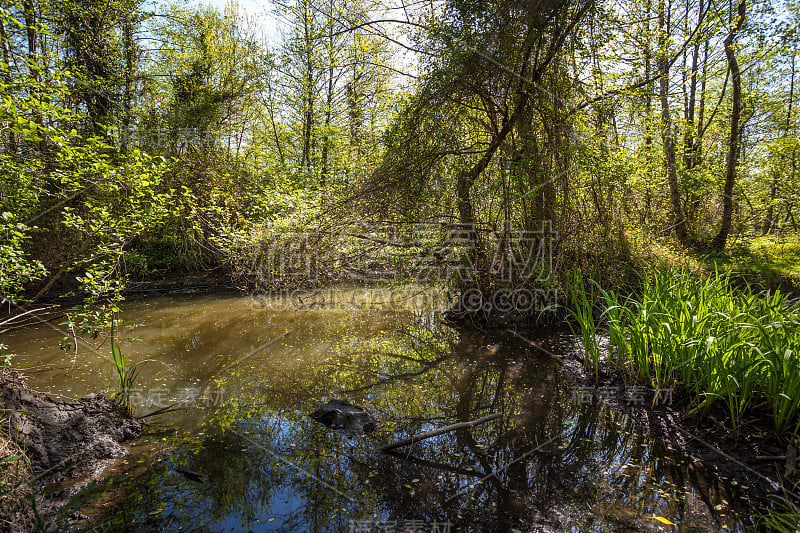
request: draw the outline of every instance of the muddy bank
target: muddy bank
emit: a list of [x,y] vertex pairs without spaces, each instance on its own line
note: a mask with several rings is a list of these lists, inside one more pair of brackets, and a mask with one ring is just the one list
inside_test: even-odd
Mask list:
[[[125,282],[123,293],[128,298],[139,298],[151,296],[183,294],[209,293],[242,290],[227,273],[218,270],[192,274],[177,274],[162,278],[150,278],[132,279]],[[52,305],[67,306],[83,301],[84,297],[80,292],[79,287],[74,280],[66,280],[60,285],[52,287],[36,299],[36,305]],[[29,298],[36,294],[36,286],[25,295]],[[67,294],[74,292],[71,297]]]
[[220,270],[201,273],[171,276],[163,279],[141,279],[128,281],[125,285],[124,293],[126,297],[144,297],[152,295],[210,293],[221,291],[234,291],[240,289],[229,275]]
[[[9,523],[0,523],[0,531],[26,530],[33,516],[30,501],[19,501],[31,493],[36,494],[36,509],[45,521],[55,520],[62,506],[84,486],[101,478],[103,467],[111,460],[123,457],[128,452],[121,443],[139,437],[142,433],[141,423],[127,416],[115,402],[101,395],[89,395],[76,402],[56,401],[44,394],[29,389],[19,375],[0,373],[0,409],[5,409],[0,434],[22,451],[27,459],[27,473],[30,478],[20,485],[15,502],[5,502],[16,508]],[[69,479],[75,481],[69,489],[42,494],[44,486]]]

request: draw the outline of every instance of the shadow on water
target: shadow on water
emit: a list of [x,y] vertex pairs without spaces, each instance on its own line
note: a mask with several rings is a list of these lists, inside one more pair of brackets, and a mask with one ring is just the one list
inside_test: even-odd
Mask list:
[[[164,386],[171,401],[187,382],[198,387],[186,410],[161,416],[160,425],[177,424],[178,430],[160,459],[148,464],[136,452],[129,457],[130,474],[120,488],[106,493],[92,510],[93,530],[176,531],[626,531],[653,529],[692,531],[744,530],[752,528],[751,505],[710,466],[703,466],[662,440],[651,436],[626,415],[598,401],[576,402],[574,383],[558,360],[509,333],[483,334],[453,331],[435,320],[435,307],[374,308],[252,309],[235,298],[205,297],[180,301],[154,322],[136,304],[127,309],[126,321],[144,324],[136,331],[155,352],[146,355],[169,359],[169,371],[157,370],[146,384]],[[307,415],[330,399],[342,399],[364,407],[379,420],[378,429],[368,435],[356,436],[327,428]],[[375,449],[398,439],[499,412],[503,417],[471,428],[451,431],[384,454]],[[562,334],[536,331],[536,340],[560,349]],[[193,316],[190,326],[174,316]]]

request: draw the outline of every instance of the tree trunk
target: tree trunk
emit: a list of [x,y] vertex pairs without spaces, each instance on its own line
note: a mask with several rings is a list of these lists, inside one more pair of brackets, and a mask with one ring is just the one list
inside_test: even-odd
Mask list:
[[496,413],[471,421],[461,422],[446,426],[442,428],[418,434],[408,438],[377,448],[382,452],[387,452],[400,447],[406,446],[425,439],[434,437],[442,434],[461,429],[468,429],[490,421],[502,418],[502,413]]
[[695,166],[701,165],[703,160],[703,149],[702,145],[704,130],[703,121],[704,123],[706,90],[706,79],[708,60],[709,39],[705,39],[702,74],[698,115],[697,126],[697,133],[694,145],[694,162]]
[[32,0],[26,0],[23,2],[24,20],[26,27],[26,32],[28,48],[28,58],[31,63],[31,68],[30,73],[31,77],[35,82],[39,82],[41,78],[40,72],[38,68],[33,67],[38,65],[38,38],[36,28],[36,12]]
[[668,41],[669,26],[666,17],[665,0],[659,0],[658,11],[659,41],[659,54],[660,88],[659,92],[662,111],[661,115],[663,144],[666,160],[667,172],[672,208],[672,225],[681,244],[687,244],[687,236],[685,220],[683,213],[677,175],[677,165],[674,139],[672,129],[668,96],[669,82]]
[[[645,21],[644,32],[645,38],[644,51],[644,57],[645,79],[650,81],[651,75],[651,66],[652,58],[650,28],[651,0],[647,0],[645,11]],[[645,106],[645,145],[648,149],[652,144],[653,140],[651,126],[653,84],[651,82],[646,85]],[[650,200],[649,190],[647,195],[648,205]]]
[[334,89],[334,65],[336,61],[335,54],[333,30],[333,15],[335,7],[333,0],[330,1],[328,7],[329,13],[332,15],[328,17],[328,78],[326,99],[325,106],[325,115],[322,144],[321,165],[322,163],[320,182],[320,187],[325,188],[330,167],[329,163],[330,143],[331,136],[329,131],[331,119]]
[[268,111],[271,123],[274,138],[278,152],[280,164],[283,167],[285,163],[285,159],[280,138],[278,134],[274,114],[273,105],[274,105],[272,101],[270,101]]
[[313,109],[314,105],[313,88],[313,76],[310,63],[307,67],[305,104],[303,128],[303,149],[302,154],[301,167],[309,168],[311,166],[313,125],[314,114]]
[[[689,91],[686,116],[686,124],[684,142],[684,165],[687,170],[694,168],[697,164],[694,134],[697,85],[698,64],[700,48],[699,34],[695,41],[693,48],[692,62],[689,83]],[[698,19],[698,27],[702,24],[704,16],[704,0],[700,0]]]
[[[780,170],[773,173],[773,178],[770,190],[770,194],[768,200],[769,203],[762,230],[765,235],[772,231],[774,223],[774,204],[776,200]],[[790,89],[788,107],[785,123],[784,132],[784,137],[788,138],[790,133],[793,102],[793,98],[795,74],[795,55],[793,51],[791,59]],[[795,158],[793,153],[793,166],[794,168]]]
[[[4,20],[0,17],[0,55],[5,66],[2,70],[3,81],[10,85],[12,80],[11,69],[11,57],[9,37],[5,25]],[[12,130],[8,134],[8,139],[6,143],[6,151],[14,157],[17,153],[17,142],[16,135]]]
[[133,36],[133,10],[129,5],[123,14],[123,32],[125,63],[123,112],[122,121],[122,133],[120,147],[122,153],[127,153],[129,146],[131,114],[133,94],[134,45]]
[[314,84],[313,57],[314,47],[311,24],[310,9],[309,5],[303,5],[302,10],[304,49],[304,80],[303,95],[304,99],[303,120],[303,144],[301,160],[301,167],[310,168],[312,162],[313,140],[314,102],[315,104]]
[[6,83],[10,83],[12,78],[10,68],[11,58],[9,38],[5,26],[4,20],[0,17],[0,56],[5,66],[6,67],[2,67],[2,73],[3,79]]
[[724,41],[724,47],[732,82],[732,111],[730,123],[730,133],[729,146],[726,164],[726,173],[723,194],[723,213],[719,232],[714,241],[714,247],[718,250],[724,250],[731,227],[733,208],[733,190],[736,179],[736,168],[739,160],[741,131],[739,125],[741,114],[741,84],[740,69],[735,54],[734,46],[736,38],[745,18],[746,12],[746,0],[739,0],[736,23]]
[[[645,79],[651,81],[652,71],[652,56],[650,24],[650,19],[652,8],[652,0],[647,0],[645,5],[644,18],[644,44],[643,48]],[[650,160],[650,154],[653,143],[652,120],[652,102],[654,90],[654,83],[650,81],[645,86],[645,120],[644,124],[645,132],[644,142],[646,158]],[[645,165],[647,179],[644,191],[644,209],[640,215],[640,223],[644,226],[651,217],[652,194],[650,185],[652,173],[650,165]]]
[[[24,21],[26,25],[26,32],[28,48],[28,53],[27,57],[29,63],[30,77],[33,83],[33,88],[29,92],[41,100],[43,96],[40,89],[40,85],[42,80],[42,67],[40,49],[39,45],[41,44],[39,33],[36,27],[38,20],[36,6],[33,0],[23,0],[23,11]],[[42,159],[47,160],[48,142],[46,136],[42,136],[42,138],[37,145]],[[34,122],[40,126],[44,126],[44,118],[41,112],[36,112],[34,116]],[[49,162],[45,166],[49,168]]]

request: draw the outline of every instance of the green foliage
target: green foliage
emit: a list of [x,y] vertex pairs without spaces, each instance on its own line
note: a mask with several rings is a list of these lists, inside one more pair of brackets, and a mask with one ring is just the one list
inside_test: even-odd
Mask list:
[[[123,282],[118,274],[119,266],[125,247],[134,237],[162,223],[167,217],[179,214],[173,203],[175,196],[175,190],[160,191],[161,180],[166,168],[163,160],[134,151],[120,164],[113,166],[110,161],[95,161],[95,172],[102,177],[92,186],[92,193],[79,208],[63,207],[63,225],[77,235],[81,243],[69,268],[77,273],[76,278],[79,284],[79,291],[84,294],[84,307],[89,308],[101,302],[115,303],[122,299]],[[67,184],[68,189],[84,187],[85,180],[77,180]]]
[[0,214],[0,234],[3,238],[0,242],[0,295],[2,295],[2,303],[9,302],[17,302],[20,296],[20,292],[26,284],[43,276],[46,271],[41,261],[30,259],[23,246],[26,239],[30,239],[29,231],[36,229],[18,221],[12,213],[5,211]]
[[[180,147],[173,141],[180,140],[177,129],[190,128],[197,137],[194,141],[205,149],[217,150],[216,142],[222,142],[231,128],[251,128],[252,112],[251,106],[257,105],[255,98],[266,82],[266,73],[270,63],[269,55],[257,45],[256,36],[237,12],[221,13],[209,8],[188,9],[172,6],[165,20],[154,28],[158,38],[172,44],[157,51],[152,66],[153,81],[148,88],[144,126],[149,129],[164,128],[169,134],[165,140],[171,145],[148,144],[152,148],[173,152]],[[203,155],[195,152],[192,157],[198,158]]]
[[[126,154],[117,153],[114,143],[118,140],[112,130],[99,125],[101,136],[83,136],[69,126],[80,121],[81,115],[61,105],[72,96],[67,72],[45,80],[29,77],[25,71],[9,70],[0,79],[0,119],[7,125],[4,148],[0,153],[0,169],[4,176],[0,190],[1,231],[5,237],[0,245],[0,289],[5,301],[16,302],[24,290],[40,279],[39,291],[29,293],[34,301],[67,275],[73,276],[72,293],[83,296],[83,302],[69,318],[68,324],[86,330],[106,324],[115,304],[121,300],[124,282],[119,269],[120,258],[133,238],[179,212],[175,208],[175,191],[163,186],[162,178],[169,167],[166,160],[134,150]],[[0,15],[5,25],[17,20],[4,10]],[[44,69],[30,58],[27,67],[38,72]]]

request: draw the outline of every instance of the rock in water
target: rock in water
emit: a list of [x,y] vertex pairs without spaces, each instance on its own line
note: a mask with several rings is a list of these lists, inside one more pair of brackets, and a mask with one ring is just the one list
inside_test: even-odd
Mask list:
[[179,473],[188,479],[199,483],[203,483],[201,474],[191,470],[179,466],[174,468],[175,472]]
[[349,434],[360,435],[370,433],[377,427],[377,420],[368,412],[362,407],[353,405],[348,402],[340,400],[332,400],[309,415],[313,419],[332,429],[341,429],[345,431]]

